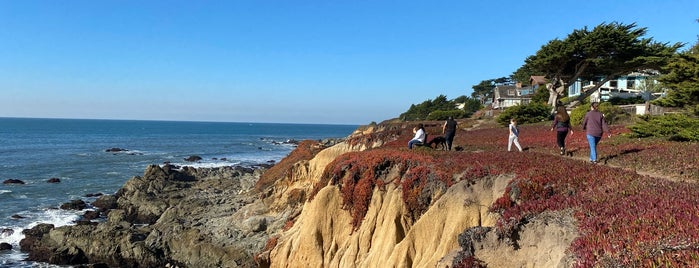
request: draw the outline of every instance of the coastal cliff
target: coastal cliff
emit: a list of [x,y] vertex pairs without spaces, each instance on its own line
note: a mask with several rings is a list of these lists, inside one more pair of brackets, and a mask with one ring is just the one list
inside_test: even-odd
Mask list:
[[315,141],[303,141],[289,156],[270,168],[195,168],[151,165],[142,176],[130,179],[116,194],[102,197],[92,204],[103,214],[105,220],[55,228],[43,224],[25,232],[26,237],[21,244],[31,260],[70,265],[85,264],[97,267],[430,267],[453,267],[471,258],[499,267],[522,267],[526,266],[569,267],[572,260],[565,250],[576,235],[574,222],[569,215],[537,216],[518,228],[516,245],[508,242],[507,237],[494,231],[500,215],[488,209],[503,195],[514,176],[510,174],[489,175],[472,163],[456,160],[478,158],[469,152],[434,152],[423,150],[408,151],[403,147],[408,127],[399,123],[360,128],[344,141],[336,144],[326,144]]

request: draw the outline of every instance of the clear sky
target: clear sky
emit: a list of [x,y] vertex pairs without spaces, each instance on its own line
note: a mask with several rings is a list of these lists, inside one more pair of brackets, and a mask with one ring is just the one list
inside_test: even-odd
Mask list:
[[470,96],[473,86],[484,80],[510,75],[550,39],[563,38],[574,30],[607,22],[635,23],[648,29],[647,37],[662,42],[695,44],[699,33],[699,0],[483,1],[406,1],[332,0],[304,1],[282,0],[179,1],[73,0],[68,1],[0,0],[0,117],[84,118],[247,122],[367,124],[397,117],[409,107],[442,94],[452,99],[462,95]]

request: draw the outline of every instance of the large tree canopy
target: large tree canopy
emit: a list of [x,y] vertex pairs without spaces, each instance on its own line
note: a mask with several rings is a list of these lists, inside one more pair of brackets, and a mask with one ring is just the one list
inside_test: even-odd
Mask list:
[[666,73],[660,79],[664,86],[669,88],[667,96],[658,100],[657,103],[664,106],[677,107],[688,107],[694,109],[695,113],[699,113],[699,41],[692,48],[687,51],[677,54],[663,70]]
[[554,105],[558,100],[559,95],[564,88],[579,79],[589,80],[602,79],[596,86],[581,93],[573,105],[585,98],[607,81],[628,73],[650,69],[659,69],[666,64],[668,59],[681,47],[681,43],[672,44],[655,42],[650,38],[642,38],[646,34],[647,28],[638,28],[635,23],[627,24],[614,22],[610,23],[603,23],[590,30],[586,28],[575,30],[562,40],[556,39],[550,41],[533,55],[527,58],[524,65],[515,72],[512,76],[520,78],[532,75],[544,75],[552,82],[547,87],[550,93],[549,105]]

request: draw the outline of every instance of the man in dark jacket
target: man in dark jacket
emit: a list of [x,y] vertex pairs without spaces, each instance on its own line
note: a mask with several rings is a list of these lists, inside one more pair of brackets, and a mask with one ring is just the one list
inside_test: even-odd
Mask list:
[[447,150],[451,150],[452,145],[456,130],[457,123],[450,115],[447,120],[443,126],[443,133],[445,136],[447,148]]

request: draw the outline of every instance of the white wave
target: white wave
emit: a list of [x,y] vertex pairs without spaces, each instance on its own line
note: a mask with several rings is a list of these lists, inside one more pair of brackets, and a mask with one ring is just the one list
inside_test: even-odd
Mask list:
[[24,219],[31,219],[31,221],[17,221],[22,224],[18,226],[0,226],[0,230],[9,229],[13,231],[9,232],[4,232],[0,237],[0,242],[8,243],[18,247],[20,241],[25,237],[21,232],[25,229],[30,229],[42,223],[52,224],[57,227],[74,224],[74,222],[78,220],[83,211],[74,211],[54,209],[48,209],[32,213],[22,213],[26,218]]
[[0,190],[0,194],[11,193],[13,192],[10,190]]

